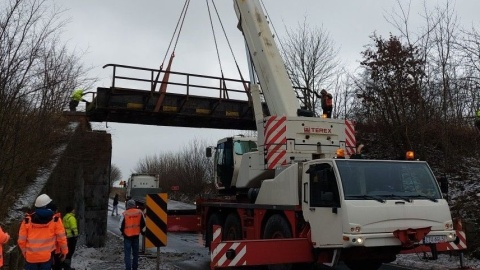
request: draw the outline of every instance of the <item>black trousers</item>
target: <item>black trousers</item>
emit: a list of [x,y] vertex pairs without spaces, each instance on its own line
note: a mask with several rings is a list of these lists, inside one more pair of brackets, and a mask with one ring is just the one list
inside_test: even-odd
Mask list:
[[73,100],[72,99],[69,103],[69,107],[70,111],[74,112],[75,110],[76,112],[76,108],[79,104],[79,101]]
[[332,110],[334,108],[330,107],[325,107],[327,108],[323,109],[323,114],[327,115],[326,116],[326,118],[331,118]]
[[52,254],[53,260],[52,266],[52,270],[61,270],[62,268],[62,263],[60,257],[61,254],[59,252],[58,254],[53,252]]
[[66,259],[71,259],[75,251],[76,246],[77,242],[77,237],[70,237],[72,238],[67,238],[68,253],[66,257]]

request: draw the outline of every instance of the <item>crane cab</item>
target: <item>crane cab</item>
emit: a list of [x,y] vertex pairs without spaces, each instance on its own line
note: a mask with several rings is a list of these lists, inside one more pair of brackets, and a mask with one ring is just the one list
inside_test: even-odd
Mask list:
[[[249,175],[247,183],[245,181],[239,180],[239,172],[244,170],[241,168],[245,166],[252,168],[251,163],[259,164],[256,162],[259,155],[257,148],[257,141],[255,137],[238,136],[229,137],[219,140],[215,148],[215,152],[213,156],[214,170],[214,182],[217,189],[228,193],[234,189],[238,190],[244,188],[249,188],[255,185],[255,180],[259,175]],[[207,156],[212,156],[211,149],[207,149]],[[265,171],[261,170],[257,173],[260,174]],[[240,179],[245,178],[240,175]]]

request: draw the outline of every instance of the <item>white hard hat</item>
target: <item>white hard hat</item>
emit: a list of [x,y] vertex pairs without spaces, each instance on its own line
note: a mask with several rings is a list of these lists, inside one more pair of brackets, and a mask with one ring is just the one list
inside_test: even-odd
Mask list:
[[42,194],[38,196],[35,202],[35,207],[43,207],[49,204],[52,200],[47,194]]

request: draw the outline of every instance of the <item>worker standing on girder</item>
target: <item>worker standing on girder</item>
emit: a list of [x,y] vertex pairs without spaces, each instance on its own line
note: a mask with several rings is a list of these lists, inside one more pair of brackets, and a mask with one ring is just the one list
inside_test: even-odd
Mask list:
[[87,102],[87,101],[83,99],[83,96],[86,94],[83,89],[78,89],[74,91],[71,97],[71,99],[69,104],[69,108],[72,112],[76,111],[76,107],[78,106],[80,101]]
[[479,108],[476,113],[475,124],[476,128],[480,131],[480,108]]

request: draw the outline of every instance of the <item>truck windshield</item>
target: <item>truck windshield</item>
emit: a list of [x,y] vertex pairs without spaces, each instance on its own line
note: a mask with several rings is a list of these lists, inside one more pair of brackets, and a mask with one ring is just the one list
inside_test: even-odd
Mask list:
[[436,180],[426,162],[381,161],[337,160],[336,163],[340,174],[345,200],[371,200],[372,197],[383,200],[396,199],[409,201],[416,200],[426,200],[437,201],[441,196]]

